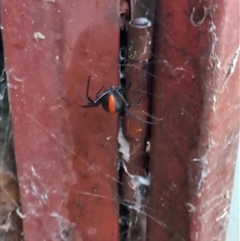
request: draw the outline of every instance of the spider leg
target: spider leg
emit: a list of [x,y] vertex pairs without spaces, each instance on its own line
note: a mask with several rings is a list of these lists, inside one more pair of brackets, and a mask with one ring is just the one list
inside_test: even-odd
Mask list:
[[92,102],[94,103],[89,103],[86,105],[81,105],[81,107],[85,108],[98,107],[100,103],[96,103]]
[[86,94],[86,98],[89,98],[88,93],[89,93],[89,89],[91,76],[89,75],[87,87]]
[[85,105],[81,105],[70,100],[64,97],[62,97],[62,99],[73,105],[80,107],[86,108],[91,107],[95,107],[99,106],[101,102],[100,103],[96,103],[90,99],[89,101],[90,102]]
[[125,104],[126,108],[130,108],[131,106],[135,106],[139,105],[141,101],[143,98],[143,96],[141,97],[137,103],[128,103],[120,91],[117,92],[117,93],[124,103],[124,106]]
[[87,98],[89,102],[90,103],[94,103],[94,99],[93,101],[90,97],[87,97]]
[[79,107],[85,107],[72,101],[64,97],[62,97],[62,99],[69,103]]
[[95,107],[99,106],[102,102],[102,99],[107,95],[110,93],[111,93],[111,91],[107,91],[105,92],[99,97],[94,101],[89,97],[88,98],[89,102],[85,105],[81,107]]
[[89,97],[86,98],[90,101],[87,103],[88,104],[81,106],[85,108],[92,107],[96,107],[100,105],[101,103],[101,98],[98,98],[98,99],[94,101]]
[[152,115],[151,115],[148,113],[144,111],[141,112],[144,113],[144,114],[152,119],[159,121],[162,121],[164,119],[162,118],[158,118]]
[[130,90],[130,89],[132,85],[132,81],[131,80],[126,88],[125,86],[125,90]]
[[142,122],[146,124],[157,124],[154,122],[144,120],[139,117],[135,115],[126,108],[125,109],[126,113],[127,113],[131,116],[137,120]]
[[[89,92],[90,84],[91,76],[89,76],[88,81],[86,93],[86,97],[89,101],[94,102],[89,96]],[[101,91],[103,90],[104,86],[97,92],[96,97],[96,98],[100,97],[98,96]]]
[[130,106],[130,103],[127,102],[124,97],[120,91],[123,91],[121,89],[116,92],[118,95],[122,100],[126,108],[130,108],[131,104]]
[[137,103],[130,103],[130,107],[133,106],[138,106],[142,100],[144,96],[142,96]]
[[102,88],[97,92],[96,97],[99,98],[99,96],[98,96],[101,91],[103,90],[104,86],[102,86]]
[[102,98],[107,94],[110,92],[107,92],[103,93],[99,98],[98,95],[102,90],[104,87],[104,86],[98,91],[96,100],[95,101],[90,98],[88,94],[89,94],[89,90],[90,84],[91,76],[89,76],[87,86],[86,95],[87,100],[88,98],[88,103],[85,105],[81,105],[69,100],[70,99],[68,99],[64,97],[62,97],[64,100],[76,106],[86,108],[95,107],[99,106],[102,102]]
[[143,95],[138,102],[134,104],[135,103],[128,103],[125,99],[121,92],[119,91],[117,92],[119,96],[122,100],[125,106],[125,111],[134,118],[138,120],[144,122],[142,123],[151,124],[157,124],[154,122],[144,120],[139,117],[134,115],[133,113],[128,110],[128,108],[129,108],[134,105],[139,105],[143,97]]

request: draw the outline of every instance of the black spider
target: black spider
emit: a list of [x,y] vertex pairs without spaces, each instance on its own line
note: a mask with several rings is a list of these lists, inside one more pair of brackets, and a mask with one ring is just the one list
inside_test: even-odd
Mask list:
[[[87,98],[89,102],[85,105],[77,105],[86,108],[94,107],[98,107],[101,103],[102,105],[104,110],[110,113],[115,113],[124,110],[133,117],[138,120],[148,124],[153,124],[153,122],[147,121],[140,118],[136,116],[128,110],[131,106],[135,106],[140,104],[142,98],[137,102],[139,103],[128,103],[124,97],[124,94],[125,88],[120,87],[118,88],[114,86],[113,86],[106,90],[99,96],[99,94],[102,90],[105,87],[103,87],[97,92],[96,96],[96,100],[92,100],[88,95],[89,91],[90,81],[90,77],[89,75],[86,93],[86,98]],[[150,116],[149,114],[146,115]]]

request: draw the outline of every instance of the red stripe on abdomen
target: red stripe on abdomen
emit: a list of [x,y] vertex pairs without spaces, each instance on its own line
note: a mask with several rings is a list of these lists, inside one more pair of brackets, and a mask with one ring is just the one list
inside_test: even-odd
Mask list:
[[116,112],[115,105],[115,100],[113,95],[111,94],[110,96],[109,94],[108,107],[110,113],[115,113]]

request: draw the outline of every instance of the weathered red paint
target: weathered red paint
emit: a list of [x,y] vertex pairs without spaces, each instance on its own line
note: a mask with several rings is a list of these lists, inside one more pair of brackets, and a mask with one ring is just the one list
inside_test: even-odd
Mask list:
[[224,240],[232,185],[239,131],[239,64],[235,64],[239,56],[239,25],[238,18],[239,4],[237,0],[231,1],[210,1],[206,2],[192,1],[158,1],[156,14],[157,24],[155,31],[156,40],[154,44],[155,65],[154,72],[153,115],[163,120],[152,127],[150,170],[152,179],[150,189],[150,197],[148,215],[148,241],[190,240],[195,241]]
[[30,1],[26,0],[20,1],[15,0],[2,2],[2,18],[4,45],[13,121],[15,148],[21,195],[22,210],[26,217],[23,221],[26,241],[39,240],[99,240],[110,241],[119,240],[118,235],[117,160],[117,115],[110,115],[101,108],[79,108],[64,100],[63,97],[77,103],[85,104],[85,94],[88,76],[92,76],[90,91],[92,98],[103,85],[107,87],[118,84],[118,69],[119,27],[118,23],[119,3],[111,1]]
[[[62,96],[81,105],[86,101],[85,94],[88,75],[92,76],[90,92],[91,97],[103,86],[117,85],[118,73],[118,13],[119,4],[111,1],[83,1],[79,2],[53,1],[20,1],[4,1],[2,6],[3,33],[14,128],[15,147],[21,192],[22,210],[27,216],[24,220],[24,231],[26,240],[96,240],[113,241],[118,240],[117,163],[117,115],[110,115],[100,107],[81,109],[63,100]],[[153,105],[153,114],[161,121],[152,127],[150,172],[152,178],[149,207],[146,213],[148,224],[147,240],[151,241],[160,240],[223,240],[226,226],[226,216],[229,206],[235,157],[239,130],[238,116],[239,112],[239,66],[233,66],[239,52],[239,44],[238,2],[234,0],[229,2],[217,1],[210,3],[195,1],[158,1],[157,6],[154,52],[155,59]],[[144,169],[135,170],[133,164],[133,173],[142,175]],[[142,124],[136,120],[130,123]]]

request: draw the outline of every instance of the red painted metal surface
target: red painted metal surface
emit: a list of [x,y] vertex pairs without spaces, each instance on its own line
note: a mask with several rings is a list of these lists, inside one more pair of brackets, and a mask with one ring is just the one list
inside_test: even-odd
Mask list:
[[27,217],[23,220],[25,241],[42,240],[98,240],[111,241],[118,240],[118,208],[117,185],[117,115],[110,115],[101,108],[82,109],[63,99],[63,97],[75,103],[86,104],[85,96],[88,76],[91,75],[90,96],[95,99],[95,93],[103,86],[118,85],[119,13],[118,2],[108,1],[31,1],[27,0],[2,1],[2,18],[4,45],[12,114],[16,157],[21,195],[22,211]]
[[[117,149],[117,116],[105,112],[101,107],[86,109],[80,108],[73,103],[86,104],[86,96],[87,78],[91,75],[90,95],[94,100],[94,96],[103,85],[107,88],[112,85],[118,86],[118,70],[119,28],[123,26],[130,11],[133,18],[147,9],[148,18],[155,21],[155,26],[153,89],[153,114],[158,122],[151,127],[151,149],[150,164],[151,182],[148,208],[135,218],[141,223],[147,216],[147,241],[190,240],[198,241],[224,240],[228,213],[239,132],[239,50],[239,28],[238,15],[239,3],[235,0],[226,2],[220,1],[201,2],[197,1],[157,1],[155,18],[153,14],[154,0],[146,9],[144,0],[139,8],[129,10],[127,1],[116,2],[104,0],[100,2],[94,1],[67,2],[62,0],[31,1],[27,0],[2,1],[1,11],[5,53],[13,122],[16,158],[20,185],[22,210],[26,217],[23,221],[24,231],[26,241],[39,240],[62,240],[67,241],[84,240],[94,240],[115,241],[119,240],[118,228]],[[144,144],[131,141],[131,152],[136,146],[139,150],[130,157],[134,162],[128,168],[130,174],[143,175],[145,170],[143,161]],[[145,135],[137,135],[143,123],[125,118],[126,139],[143,139]],[[146,72],[142,62],[130,71],[129,79],[136,79],[138,73],[144,80]],[[133,201],[131,190],[127,178],[123,189],[128,200]],[[142,230],[132,230],[136,238]],[[119,24],[119,13],[123,23]],[[128,98],[135,94],[128,92]]]
[[239,56],[239,5],[238,0],[232,1],[209,1],[205,2],[193,1],[158,1],[156,15],[157,23],[155,35],[156,39],[154,46],[155,55],[153,115],[163,120],[152,128],[150,172],[152,177],[148,215],[148,241],[160,240],[165,241],[193,240],[197,241],[224,240],[225,236],[233,178],[239,132],[239,62],[237,63]]

